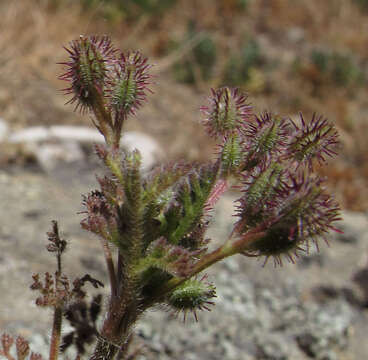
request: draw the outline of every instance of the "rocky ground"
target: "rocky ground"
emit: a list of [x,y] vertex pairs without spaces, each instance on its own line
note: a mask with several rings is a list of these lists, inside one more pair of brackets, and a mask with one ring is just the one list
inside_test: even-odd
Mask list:
[[[232,258],[216,266],[209,272],[209,279],[216,284],[218,297],[213,311],[200,313],[198,324],[191,318],[184,322],[159,309],[148,313],[137,326],[137,343],[145,343],[145,354],[140,359],[225,360],[285,359],[354,360],[365,359],[368,352],[366,337],[368,329],[368,218],[366,214],[346,212],[340,226],[344,231],[344,235],[331,235],[329,247],[321,243],[321,251],[299,259],[296,265],[286,263],[282,268],[274,268],[272,262],[263,268],[261,262],[244,258]],[[87,272],[99,279],[105,280],[104,262],[99,250],[98,240],[79,228],[81,194],[91,190],[97,185],[93,174],[99,171],[98,166],[90,157],[88,150],[81,159],[70,162],[60,160],[55,167],[44,167],[37,162],[25,167],[9,166],[0,169],[0,304],[0,329],[14,334],[21,334],[30,340],[35,350],[45,352],[49,334],[50,317],[48,311],[36,308],[33,302],[36,295],[28,289],[31,282],[31,274],[36,272],[53,271],[55,261],[44,249],[51,220],[56,219],[65,238],[70,241],[70,248],[65,258],[65,269],[70,274],[82,275]],[[215,211],[216,219],[212,226],[210,233],[214,243],[221,241],[229,231],[232,220],[232,202],[238,195],[229,193],[218,205]]]

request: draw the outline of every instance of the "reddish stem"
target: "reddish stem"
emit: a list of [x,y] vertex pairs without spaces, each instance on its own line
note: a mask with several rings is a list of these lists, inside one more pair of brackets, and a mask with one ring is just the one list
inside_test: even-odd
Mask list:
[[54,310],[53,325],[51,339],[50,349],[49,356],[49,360],[57,360],[59,352],[61,334],[62,316],[62,309],[60,306],[56,306]]

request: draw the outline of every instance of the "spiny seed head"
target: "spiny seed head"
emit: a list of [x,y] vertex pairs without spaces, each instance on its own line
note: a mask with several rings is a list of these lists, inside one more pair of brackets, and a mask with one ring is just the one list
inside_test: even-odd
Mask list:
[[79,39],[71,42],[69,48],[64,48],[69,54],[69,61],[60,64],[67,66],[67,71],[59,77],[62,80],[70,81],[71,87],[64,89],[65,93],[73,96],[68,103],[76,103],[76,109],[80,108],[82,112],[92,108],[98,94],[103,95],[105,87],[107,83],[109,69],[114,60],[116,50],[112,46],[110,39],[106,36],[101,37],[95,36],[85,37],[81,35]]
[[242,140],[236,133],[231,136],[224,136],[222,143],[219,147],[219,152],[221,160],[221,165],[223,172],[227,174],[236,172],[240,167],[243,161],[243,157],[244,151],[243,147]]
[[251,107],[247,102],[247,96],[239,92],[239,89],[225,87],[217,90],[212,89],[212,97],[210,97],[210,105],[201,107],[202,112],[205,116],[203,123],[207,129],[209,134],[214,137],[227,136],[237,132],[242,131],[246,122],[250,119],[252,112]]
[[216,291],[214,285],[206,281],[206,276],[204,276],[200,279],[190,279],[186,281],[182,284],[177,287],[168,297],[168,303],[174,310],[176,314],[183,313],[185,321],[187,312],[190,312],[194,315],[196,321],[198,320],[196,311],[204,309],[210,311],[209,305],[214,305],[213,301],[210,300],[216,296]]
[[247,139],[246,143],[247,151],[257,157],[274,152],[280,153],[284,148],[286,146],[289,126],[285,119],[267,112],[266,112],[259,116],[255,116],[255,121],[247,123],[245,134]]
[[307,173],[301,173],[296,176],[288,174],[288,179],[283,182],[283,186],[277,189],[276,194],[273,199],[266,204],[266,214],[264,224],[265,235],[262,237],[250,243],[244,251],[244,255],[257,256],[265,256],[267,261],[270,257],[274,257],[275,265],[282,265],[282,256],[286,256],[291,262],[295,262],[293,256],[298,256],[298,252],[303,251],[309,252],[310,242],[313,242],[318,250],[318,238],[325,235],[330,229],[338,231],[332,226],[333,222],[340,220],[339,214],[340,209],[330,195],[326,193],[322,186],[322,180]]
[[240,232],[245,232],[251,227],[256,225],[265,220],[268,215],[267,209],[270,202],[274,197],[277,191],[282,185],[285,175],[285,171],[278,161],[273,161],[269,158],[260,163],[251,170],[242,174],[242,183],[241,188],[244,194],[238,201],[238,212],[237,214],[242,220],[238,222],[238,227]]
[[109,105],[118,117],[125,118],[130,114],[135,114],[136,109],[138,109],[146,99],[146,90],[151,91],[147,88],[151,82],[152,76],[148,73],[151,66],[140,52],[136,51],[119,54],[120,56],[114,67],[114,77],[109,90]]
[[325,157],[327,156],[331,157],[336,155],[336,149],[339,143],[338,140],[338,134],[333,125],[328,122],[326,118],[313,114],[312,120],[308,123],[306,123],[301,113],[300,116],[300,123],[299,125],[292,121],[295,131],[288,146],[289,151],[288,152],[287,157],[295,160],[300,164],[307,164],[311,170],[314,160],[317,160],[319,164],[325,162]]

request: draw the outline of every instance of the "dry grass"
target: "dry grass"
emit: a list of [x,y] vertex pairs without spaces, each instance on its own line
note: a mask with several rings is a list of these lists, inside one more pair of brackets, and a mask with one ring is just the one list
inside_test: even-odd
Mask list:
[[55,76],[59,71],[55,62],[62,59],[63,53],[61,46],[71,39],[73,35],[80,32],[82,19],[78,22],[76,18],[69,15],[74,9],[52,13],[47,12],[47,4],[35,1],[18,0],[11,2],[2,2],[1,6],[2,20],[0,24],[0,44],[2,51],[0,55],[0,60],[3,65],[0,70],[0,114],[12,125],[20,126],[25,124],[48,123],[54,123],[65,117],[65,121],[70,121],[70,114],[62,107],[63,99],[49,95],[60,89],[60,84],[56,81]]
[[[337,189],[344,206],[353,209],[366,209],[368,205],[367,124],[367,86],[351,89],[339,88],[329,83],[320,83],[320,75],[308,66],[297,75],[291,68],[296,56],[305,59],[314,47],[353,53],[358,62],[365,64],[368,53],[368,18],[349,0],[264,0],[250,1],[247,13],[237,10],[237,0],[178,0],[174,7],[157,18],[146,15],[132,24],[125,21],[110,24],[100,17],[100,8],[91,13],[83,13],[78,1],[70,1],[67,6],[53,7],[55,0],[17,0],[0,2],[1,21],[0,26],[0,115],[14,127],[36,124],[73,123],[88,123],[89,119],[72,113],[70,107],[64,107],[65,98],[58,93],[64,85],[55,78],[62,69],[55,63],[64,59],[64,52],[61,47],[80,34],[99,33],[109,33],[120,48],[138,48],[155,60],[156,70],[160,74],[153,98],[148,105],[128,127],[154,135],[163,143],[172,157],[185,156],[192,159],[208,156],[209,150],[203,151],[198,144],[204,145],[204,136],[198,124],[199,116],[196,111],[203,102],[209,86],[217,86],[221,81],[221,72],[230,52],[241,48],[244,38],[257,38],[269,62],[278,64],[273,71],[266,70],[260,75],[267,86],[267,90],[257,92],[253,101],[259,110],[270,107],[282,114],[294,114],[300,110],[308,114],[316,111],[324,114],[334,121],[342,131],[343,155],[327,171],[331,177],[330,185]],[[209,31],[218,46],[218,55],[213,77],[207,82],[199,82],[196,89],[178,85],[172,81],[168,66],[175,57],[185,56],[193,44],[183,43],[177,54],[167,54],[169,42],[184,39],[189,21],[195,21],[198,32]],[[292,39],[291,34],[297,29],[302,35],[300,40]],[[318,96],[313,91],[313,86],[319,88]],[[192,141],[187,143],[188,134]]]

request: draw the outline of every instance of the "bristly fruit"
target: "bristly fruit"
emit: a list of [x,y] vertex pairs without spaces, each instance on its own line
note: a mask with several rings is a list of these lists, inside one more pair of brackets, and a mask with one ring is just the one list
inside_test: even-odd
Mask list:
[[116,117],[121,117],[125,118],[130,114],[135,114],[136,109],[138,109],[146,99],[146,91],[151,81],[151,76],[148,71],[152,67],[148,63],[148,59],[143,56],[140,52],[136,51],[137,52],[127,52],[126,54],[122,53],[115,65],[114,72],[115,73],[109,91],[109,105],[114,112]]
[[271,114],[270,112],[265,112],[259,116],[255,116],[255,121],[247,123],[245,132],[246,140],[246,146],[248,154],[248,161],[254,160],[259,161],[263,156],[282,152],[286,146],[288,137],[290,124],[284,119],[279,116]]
[[60,63],[67,67],[67,71],[58,78],[71,82],[71,87],[64,89],[65,93],[73,96],[68,103],[76,103],[76,109],[81,109],[81,111],[92,110],[94,104],[97,100],[97,96],[103,96],[109,75],[109,71],[111,66],[114,61],[116,51],[113,47],[110,39],[106,36],[101,37],[95,36],[85,37],[81,35],[79,39],[75,40],[70,43],[70,49],[65,47],[69,54],[70,58],[68,62]]
[[295,129],[294,135],[288,147],[289,149],[287,157],[296,161],[300,164],[305,163],[311,169],[314,161],[316,160],[320,164],[324,162],[326,156],[332,157],[336,155],[336,150],[338,143],[338,134],[333,125],[328,122],[326,118],[313,114],[312,120],[308,123],[306,123],[301,113],[300,116],[301,125],[297,125],[294,121],[291,121]]
[[252,169],[247,172],[242,173],[242,185],[240,188],[244,195],[239,199],[238,214],[244,221],[238,223],[238,227],[242,233],[248,230],[252,227],[257,226],[269,216],[268,210],[274,199],[278,190],[282,185],[286,171],[278,161],[273,161],[269,158],[264,160]]
[[209,134],[214,137],[231,136],[231,135],[242,131],[245,125],[250,119],[252,115],[252,108],[247,102],[247,95],[240,93],[239,89],[225,87],[217,90],[212,89],[212,96],[210,99],[210,105],[201,107],[202,112],[205,116],[203,123],[207,129]]
[[173,292],[169,295],[167,300],[169,305],[174,309],[174,313],[178,315],[178,314],[183,313],[184,321],[186,320],[186,316],[188,312],[192,313],[198,322],[197,311],[200,310],[205,310],[210,311],[209,305],[214,305],[214,301],[210,300],[216,297],[216,291],[214,286],[206,280],[206,276],[204,276],[200,279],[191,279],[187,280],[176,288]]
[[138,52],[119,53],[112,46],[109,38],[95,36],[87,37],[82,36],[70,43],[70,49],[65,48],[69,54],[69,62],[60,63],[68,68],[65,73],[58,78],[70,82],[71,86],[63,90],[72,96],[68,103],[77,103],[75,108],[83,111],[91,111],[94,115],[93,123],[105,138],[107,145],[112,145],[116,151],[119,147],[121,133],[124,121],[129,114],[133,114],[146,98],[146,90],[151,91],[148,87],[151,82],[151,76],[149,72],[151,65],[148,64],[147,59]]
[[[250,225],[262,227],[265,232],[264,236],[247,245],[242,253],[249,256],[266,256],[265,263],[272,256],[275,261],[275,265],[282,265],[282,256],[286,256],[290,261],[294,263],[294,256],[298,256],[299,251],[309,252],[310,242],[313,242],[318,250],[318,237],[323,237],[331,230],[336,230],[332,224],[340,219],[340,209],[331,196],[327,194],[322,186],[322,180],[309,173],[300,173],[295,176],[289,173],[287,179],[282,180],[282,185],[274,189],[273,195],[260,202],[259,210],[263,213],[257,218],[258,222]],[[253,218],[248,215],[250,211],[244,211],[250,204],[246,193],[240,200],[238,215],[240,219],[235,227],[241,238],[243,230],[247,230],[246,224]]]

